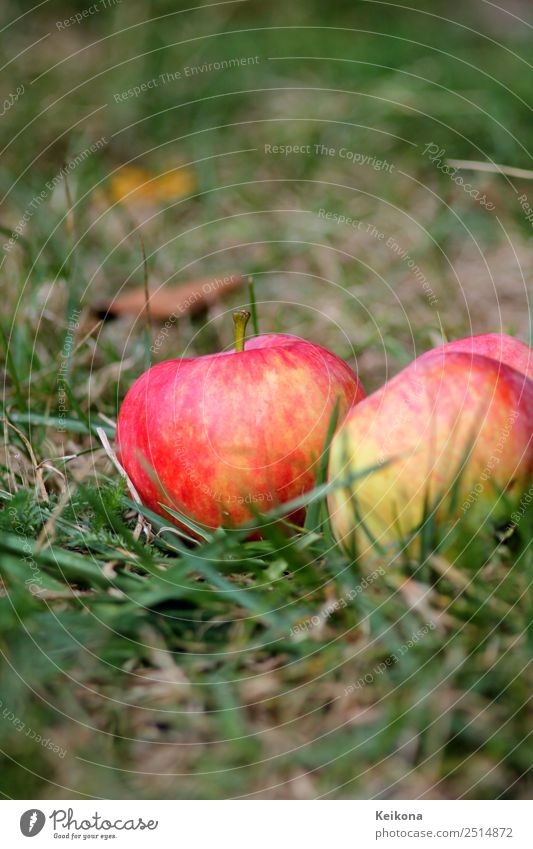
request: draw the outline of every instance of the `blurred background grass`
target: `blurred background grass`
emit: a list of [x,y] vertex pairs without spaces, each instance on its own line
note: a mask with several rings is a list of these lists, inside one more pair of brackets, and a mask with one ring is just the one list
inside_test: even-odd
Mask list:
[[[262,330],[294,332],[330,347],[357,368],[368,392],[440,338],[504,329],[530,341],[531,226],[519,197],[533,198],[530,179],[481,171],[458,172],[486,202],[485,207],[432,162],[426,148],[442,151],[438,160],[459,159],[532,169],[532,29],[528,2],[423,2],[408,7],[382,2],[227,2],[190,9],[160,0],[143,3],[46,2],[37,7],[9,0],[2,5],[3,34],[1,190],[3,412],[21,432],[5,425],[2,465],[0,644],[2,653],[0,744],[5,754],[0,787],[6,796],[213,797],[370,797],[525,796],[530,792],[531,533],[526,521],[509,541],[489,527],[476,536],[466,527],[450,552],[432,551],[419,563],[394,567],[351,603],[296,640],[290,630],[360,584],[363,575],[318,533],[288,544],[211,541],[201,555],[177,554],[167,533],[151,544],[136,543],[122,488],[93,431],[96,423],[112,429],[120,400],[147,360],[144,315],[100,323],[91,308],[143,283],[139,231],[147,248],[150,292],[177,282],[236,271],[254,275]],[[229,311],[247,300],[241,289],[199,316],[179,318],[154,358],[203,353],[231,343]],[[54,540],[34,554],[47,598],[28,594],[25,544],[32,548],[60,500],[68,478],[74,495],[47,532]],[[74,311],[81,311],[68,367],[70,428],[66,438],[57,433],[57,378]],[[347,691],[429,620],[439,624],[395,666],[362,688]],[[24,438],[29,439],[49,492],[48,504],[35,494],[35,465]],[[309,153],[268,152],[274,145],[309,145]],[[66,752],[62,756],[26,733],[28,727]],[[20,237],[4,248],[25,216]],[[146,180],[141,196],[124,196]]]

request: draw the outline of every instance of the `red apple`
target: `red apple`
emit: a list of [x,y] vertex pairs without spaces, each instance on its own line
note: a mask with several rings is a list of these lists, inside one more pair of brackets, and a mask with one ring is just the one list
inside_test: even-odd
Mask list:
[[496,333],[490,333],[452,341],[424,353],[418,358],[418,362],[435,355],[461,352],[485,356],[503,363],[533,379],[533,350],[523,342],[508,335]]
[[243,312],[234,315],[239,332],[236,350],[193,358],[170,359],[151,368],[134,383],[121,406],[117,427],[118,457],[145,505],[171,521],[170,514],[159,505],[165,504],[206,527],[238,527],[260,512],[265,512],[312,489],[335,403],[339,398],[339,424],[352,406],[365,396],[356,375],[341,359],[320,346],[293,336],[280,334],[259,336],[248,341],[244,349],[244,327],[248,316]]
[[533,467],[533,381],[507,365],[480,355],[450,352],[443,356],[421,357],[352,410],[333,440],[330,456],[329,481],[341,482],[376,466],[374,471],[333,491],[329,498],[331,521],[336,536],[350,552],[354,547],[364,556],[370,554],[375,540],[385,547],[394,548],[393,544],[406,539],[421,525],[428,511],[436,510],[436,516],[462,518],[467,512],[481,523],[491,514],[497,518],[505,509],[504,491],[510,499],[518,498],[530,484]]

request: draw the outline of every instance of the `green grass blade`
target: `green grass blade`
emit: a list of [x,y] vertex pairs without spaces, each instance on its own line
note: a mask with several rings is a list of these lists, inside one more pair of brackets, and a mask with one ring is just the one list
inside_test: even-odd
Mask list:
[[253,276],[250,275],[248,279],[248,289],[249,295],[250,309],[252,321],[252,325],[254,336],[260,335],[258,320],[256,300],[255,289],[255,284]]
[[[326,479],[330,448],[333,437],[338,423],[340,398],[337,397],[329,422],[323,451],[320,460],[320,464],[315,483],[316,487],[322,485]],[[309,505],[304,526],[308,530],[316,530],[319,524],[320,513],[323,502],[317,500]]]

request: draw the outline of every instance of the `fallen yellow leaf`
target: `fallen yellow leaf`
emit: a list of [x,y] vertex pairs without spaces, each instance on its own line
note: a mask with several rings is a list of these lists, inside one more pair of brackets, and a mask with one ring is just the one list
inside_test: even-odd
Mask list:
[[111,196],[113,201],[136,204],[145,203],[152,203],[171,200],[189,194],[194,190],[196,183],[193,171],[186,167],[179,167],[163,174],[155,175],[140,166],[124,166],[118,173],[111,178]]

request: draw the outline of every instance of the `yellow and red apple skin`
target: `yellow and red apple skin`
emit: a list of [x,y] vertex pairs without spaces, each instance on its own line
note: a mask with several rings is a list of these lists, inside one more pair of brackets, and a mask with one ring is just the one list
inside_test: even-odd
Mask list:
[[377,470],[341,488],[334,489],[328,498],[331,521],[335,536],[349,552],[357,551],[360,556],[369,555],[376,541],[385,548],[406,540],[422,523],[429,510],[435,509],[436,518],[451,514],[460,517],[471,510],[483,520],[491,513],[497,518],[504,505],[500,496],[503,491],[511,498],[518,497],[531,482],[533,467],[533,381],[503,363],[478,355],[452,352],[416,361],[352,410],[332,442],[329,465],[329,482],[341,482],[376,465]]
[[533,379],[533,349],[523,342],[506,334],[490,333],[468,337],[458,340],[454,340],[426,352],[419,356],[417,361],[421,361],[435,355],[445,355],[451,353],[466,353],[488,357],[509,366]]
[[287,335],[276,334],[249,339],[243,352],[233,351],[194,358],[170,359],[151,368],[132,385],[120,409],[117,427],[117,455],[145,505],[172,521],[170,514],[161,507],[163,503],[205,527],[237,527],[312,488],[335,404],[339,398],[339,423],[343,420],[351,406],[364,398],[364,392],[354,372],[338,356],[310,342]]

